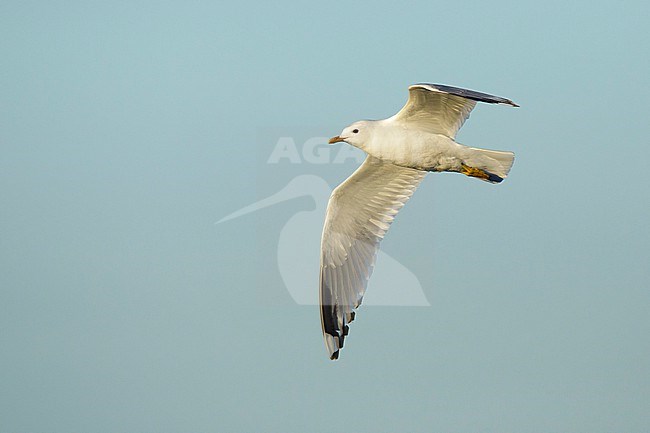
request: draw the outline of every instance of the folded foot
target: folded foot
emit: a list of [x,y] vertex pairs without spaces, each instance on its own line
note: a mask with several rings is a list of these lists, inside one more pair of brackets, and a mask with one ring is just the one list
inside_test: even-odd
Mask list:
[[501,177],[488,172],[482,169],[477,168],[468,166],[464,164],[461,164],[462,170],[461,168],[461,173],[471,177],[475,177],[483,180],[489,182],[495,183],[499,183],[504,180]]

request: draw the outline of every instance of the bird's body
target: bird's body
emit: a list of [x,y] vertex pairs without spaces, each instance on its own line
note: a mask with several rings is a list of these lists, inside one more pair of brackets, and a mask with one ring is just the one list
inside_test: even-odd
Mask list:
[[339,135],[330,139],[330,144],[344,141],[366,152],[368,156],[359,169],[333,191],[328,205],[321,243],[320,295],[322,327],[326,345],[331,359],[337,359],[356,309],[360,305],[373,269],[380,242],[398,212],[408,200],[428,172],[457,172],[492,183],[499,183],[507,176],[514,161],[514,153],[468,147],[454,141],[456,134],[478,101],[516,106],[511,100],[464,89],[434,84],[419,84],[409,87],[409,101],[397,114],[387,119],[358,121],[345,128]]
[[450,137],[444,135],[402,126],[393,119],[392,118],[376,121],[364,121],[364,124],[373,129],[372,138],[360,148],[370,155],[396,165],[426,171],[460,171],[462,162],[468,155],[468,148],[458,143]]

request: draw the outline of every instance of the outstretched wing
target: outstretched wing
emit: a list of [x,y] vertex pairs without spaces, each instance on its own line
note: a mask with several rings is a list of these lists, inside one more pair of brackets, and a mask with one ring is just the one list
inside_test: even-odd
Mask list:
[[348,333],[348,325],[354,318],[354,311],[360,304],[373,269],[380,242],[387,231],[395,216],[411,196],[421,181],[426,176],[426,172],[385,163],[369,155],[362,165],[344,182],[333,191],[328,204],[321,245],[320,288],[321,320],[325,343],[331,359],[337,359],[345,337]]
[[414,124],[418,128],[432,133],[443,134],[453,139],[475,106],[477,101],[495,104],[505,104],[518,107],[515,103],[508,99],[470,90],[437,84],[427,84],[423,83],[409,86],[409,98],[406,105],[392,118],[397,121]]

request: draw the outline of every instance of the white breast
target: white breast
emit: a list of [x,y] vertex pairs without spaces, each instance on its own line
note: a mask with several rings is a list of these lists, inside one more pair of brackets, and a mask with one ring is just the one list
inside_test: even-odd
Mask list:
[[389,161],[397,165],[424,170],[433,170],[437,171],[446,170],[455,165],[457,160],[460,146],[448,137],[440,134],[434,134],[419,130],[415,130],[393,123],[390,118],[378,123],[374,129],[372,140],[363,148],[369,154],[385,161]]

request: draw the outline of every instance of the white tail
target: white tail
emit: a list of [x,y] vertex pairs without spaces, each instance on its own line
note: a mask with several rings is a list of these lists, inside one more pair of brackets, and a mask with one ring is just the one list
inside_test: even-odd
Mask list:
[[473,177],[477,177],[485,181],[493,183],[498,183],[506,178],[514,162],[514,153],[506,151],[499,151],[474,148],[468,147],[463,163],[463,168],[462,173]]

